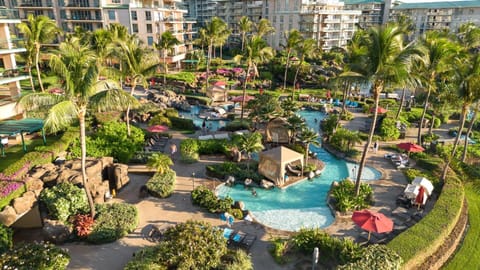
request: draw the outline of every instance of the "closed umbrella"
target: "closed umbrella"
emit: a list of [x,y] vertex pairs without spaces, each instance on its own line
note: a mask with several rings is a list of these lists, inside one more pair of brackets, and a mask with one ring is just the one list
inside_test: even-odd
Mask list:
[[382,233],[389,232],[393,230],[393,221],[384,215],[380,213],[367,210],[363,210],[359,211],[355,211],[352,216],[352,219],[356,225],[369,232],[368,236],[368,240],[370,240],[370,236],[371,232]]
[[169,130],[169,127],[162,125],[154,125],[149,127],[148,126],[147,131],[154,133],[156,133],[165,132]]

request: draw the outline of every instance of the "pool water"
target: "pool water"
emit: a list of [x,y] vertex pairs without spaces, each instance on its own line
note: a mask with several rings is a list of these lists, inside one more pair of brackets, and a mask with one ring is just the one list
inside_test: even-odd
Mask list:
[[[200,118],[199,114],[201,110],[201,106],[193,105],[190,112],[184,111],[179,111],[180,116],[188,119],[192,119],[195,126],[196,126],[200,129],[202,126],[204,119]],[[205,120],[208,130],[213,132],[218,130],[221,128],[225,127],[229,121],[227,120]]]
[[[334,218],[326,202],[327,195],[332,182],[341,180],[353,174],[355,165],[336,158],[324,150],[320,147],[310,146],[310,151],[316,153],[318,158],[325,163],[325,168],[320,176],[313,178],[313,181],[303,181],[283,189],[275,188],[273,190],[255,189],[258,196],[253,196],[250,189],[246,189],[240,184],[233,187],[221,186],[218,188],[217,193],[220,197],[231,196],[235,201],[244,201],[246,209],[250,210],[255,219],[266,226],[277,229],[288,231],[297,231],[302,228],[325,228],[334,222]],[[318,111],[308,111],[304,110],[297,113],[304,118],[308,126],[319,133],[319,122],[324,118],[324,114]],[[381,173],[374,169],[369,167],[365,167],[362,176],[363,181],[376,180],[381,177]]]

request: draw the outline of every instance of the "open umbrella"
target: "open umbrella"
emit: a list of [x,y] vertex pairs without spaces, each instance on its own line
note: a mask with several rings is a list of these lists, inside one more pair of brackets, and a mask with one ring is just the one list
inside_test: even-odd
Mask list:
[[[243,96],[239,96],[232,98],[232,100],[230,101],[237,102],[242,102],[243,100]],[[245,102],[247,102],[255,98],[252,96],[247,95],[245,98]]]
[[[388,110],[382,107],[377,107],[377,113],[379,114],[383,114],[387,112]],[[373,107],[370,109],[370,113],[374,113],[375,112],[375,108]]]
[[393,221],[381,213],[375,212],[370,211],[365,209],[360,211],[354,211],[352,218],[355,224],[359,226],[363,229],[369,232],[368,236],[368,240],[370,240],[370,236],[371,232],[382,233],[389,232],[393,230]]
[[170,129],[166,126],[162,125],[154,125],[149,127],[148,126],[147,131],[155,133],[158,133],[167,131]]
[[401,143],[397,144],[397,147],[400,149],[407,151],[408,153],[413,152],[423,152],[425,149],[421,146],[413,143],[407,142],[403,142],[405,143]]

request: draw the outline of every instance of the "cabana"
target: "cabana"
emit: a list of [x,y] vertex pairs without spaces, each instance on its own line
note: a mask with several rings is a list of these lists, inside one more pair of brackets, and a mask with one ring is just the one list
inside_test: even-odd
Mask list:
[[283,186],[285,183],[285,176],[286,166],[291,163],[296,161],[300,161],[303,174],[303,165],[304,155],[285,147],[281,146],[267,151],[261,152],[259,155],[259,161],[258,170],[260,174],[264,176],[268,179],[273,181],[277,186]]
[[[44,128],[44,121],[41,119],[30,119],[26,119],[16,120],[11,120],[0,122],[0,137],[6,137],[15,135],[20,134],[22,142],[23,150],[25,152],[27,151],[24,139],[24,133],[30,133],[35,132],[41,130],[42,132],[42,136],[44,144],[46,145],[46,140],[44,131],[43,126]],[[2,156],[5,156],[5,153],[3,144],[0,144]]]
[[213,102],[226,102],[227,100],[227,91],[225,87],[220,85],[213,85],[208,88],[206,93],[207,97],[211,98]]
[[291,132],[288,127],[288,125],[289,125],[287,120],[283,118],[275,118],[268,122],[265,132],[266,138],[266,142],[281,143],[289,143]]

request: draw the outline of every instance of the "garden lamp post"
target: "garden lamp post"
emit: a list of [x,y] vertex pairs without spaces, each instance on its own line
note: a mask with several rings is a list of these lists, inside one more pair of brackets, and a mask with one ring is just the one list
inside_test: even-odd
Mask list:
[[312,270],[315,270],[316,266],[317,262],[318,264],[319,255],[319,251],[318,247],[315,247],[312,256],[313,254],[312,258],[313,256],[312,265]]
[[195,172],[192,172],[192,186],[194,190],[195,188]]

